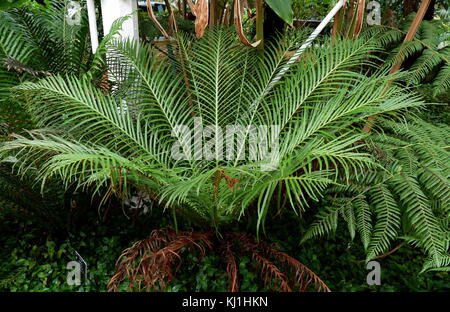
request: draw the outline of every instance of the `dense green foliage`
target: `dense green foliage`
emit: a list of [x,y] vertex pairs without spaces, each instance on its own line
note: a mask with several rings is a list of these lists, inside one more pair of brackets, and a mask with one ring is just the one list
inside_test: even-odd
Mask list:
[[[364,247],[367,251],[369,259],[388,250],[389,242],[401,233],[402,238],[416,245],[421,246],[439,266],[448,264],[448,217],[450,205],[449,201],[450,197],[448,157],[447,146],[449,127],[444,124],[434,126],[419,119],[413,119],[408,123],[379,120],[379,127],[385,132],[371,136],[371,147],[384,165],[381,172],[365,172],[364,175],[352,176],[350,182],[345,185],[328,189],[329,197],[322,205],[327,208],[321,210],[318,215],[319,219],[314,223],[304,237],[304,240],[316,235],[323,234],[336,229],[338,216],[342,216],[347,223],[351,238],[355,238],[355,231],[359,232]],[[373,227],[372,219],[375,214],[378,221]],[[432,267],[433,263],[427,263],[426,268]]]
[[335,1],[329,0],[322,1],[306,0],[292,0],[293,11],[294,17],[300,19],[312,19],[319,20],[327,15],[329,11],[335,3]]
[[412,41],[408,42],[402,43],[404,37],[414,17],[414,14],[409,16],[406,20],[402,22],[398,29],[386,26],[380,26],[368,28],[365,35],[371,37],[375,36],[380,43],[386,50],[387,56],[383,66],[389,68],[398,63],[404,64],[403,69],[407,69],[408,73],[403,79],[406,85],[416,87],[423,87],[424,84],[429,84],[432,89],[432,94],[435,98],[440,95],[448,95],[450,88],[450,29],[445,20],[423,21],[420,26],[417,33]]

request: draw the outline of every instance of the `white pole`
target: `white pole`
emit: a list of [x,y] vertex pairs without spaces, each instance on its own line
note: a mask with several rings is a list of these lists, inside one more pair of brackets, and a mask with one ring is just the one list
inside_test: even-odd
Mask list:
[[[121,17],[131,14],[137,10],[137,0],[101,0],[101,7],[103,23],[104,37],[108,34],[114,21]],[[122,29],[120,32],[120,36],[124,39],[129,38],[139,40],[138,23],[138,18],[136,13],[133,16],[122,24]]]
[[99,44],[98,41],[98,34],[96,16],[94,1],[95,0],[87,0],[87,6],[89,22],[90,35],[91,39],[92,52],[95,54]]
[[[339,0],[339,1],[328,14],[324,19],[316,28],[311,34],[305,42],[292,56],[285,65],[276,75],[271,81],[266,89],[263,93],[259,98],[254,100],[250,106],[249,111],[255,112],[255,107],[261,98],[268,94],[268,93],[289,69],[292,64],[296,62],[303,52],[311,45],[313,40],[320,34],[325,27],[337,13],[345,4],[345,0]],[[238,155],[237,160],[241,154],[244,145],[242,144],[238,152]],[[248,117],[248,113],[241,116],[241,120]],[[247,137],[250,127],[247,127],[247,130],[244,137]],[[241,142],[245,142],[245,138],[244,140]]]
[[[271,81],[265,91],[260,97],[264,97],[267,94],[289,69],[292,64],[295,63],[308,47],[311,46],[312,42],[322,31],[325,27],[337,13],[345,4],[345,0],[339,0],[339,1],[316,28],[311,34],[302,46],[293,54],[285,65],[276,75]],[[256,104],[260,99],[255,99],[255,100],[250,107],[252,110]]]
[[305,42],[291,57],[286,64],[278,73],[275,78],[271,81],[269,89],[277,82],[281,79],[283,75],[287,72],[290,66],[297,61],[307,48],[311,46],[312,42],[322,31],[325,27],[337,13],[345,4],[345,0],[340,0],[316,28],[311,34]]
[[[101,0],[101,10],[103,25],[104,36],[108,35],[114,22],[120,18],[131,14],[137,11],[137,0]],[[138,19],[137,14],[133,14],[130,19],[123,22],[122,27],[116,37],[123,39],[130,39],[139,40],[138,23]],[[124,78],[123,73],[121,73],[113,66],[108,66],[108,79],[113,82],[121,82]],[[113,59],[119,55],[109,49],[107,50],[106,55],[107,60]],[[116,84],[113,88],[117,88]]]

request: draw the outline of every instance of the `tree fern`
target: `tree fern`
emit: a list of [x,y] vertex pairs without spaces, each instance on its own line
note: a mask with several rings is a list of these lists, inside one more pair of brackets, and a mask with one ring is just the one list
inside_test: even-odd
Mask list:
[[[375,157],[384,164],[384,170],[376,170],[370,173],[352,175],[347,185],[328,189],[324,204],[333,207],[342,207],[336,203],[342,200],[352,201],[357,219],[356,228],[367,251],[367,261],[388,250],[392,241],[401,237],[409,243],[422,248],[430,257],[430,262],[424,265],[424,269],[448,265],[443,259],[448,258],[449,238],[449,217],[448,213],[450,184],[449,177],[448,126],[444,125],[434,126],[416,118],[411,118],[408,123],[391,120],[379,119],[379,133],[371,135],[369,146]],[[320,222],[328,208],[317,215],[318,219],[305,234],[305,238],[322,235],[333,229],[329,225]],[[352,227],[354,222],[345,215],[343,219]],[[376,216],[376,220],[371,220],[371,214]]]
[[[178,38],[173,59],[162,59],[157,51],[147,44],[105,38],[109,43],[101,43],[109,53],[95,55],[92,70],[83,76],[55,75],[33,82],[28,82],[14,88],[15,99],[23,103],[42,127],[52,129],[31,131],[28,135],[4,144],[1,150],[4,156],[12,155],[19,160],[16,169],[21,173],[36,167],[42,181],[52,178],[59,178],[66,187],[83,188],[90,186],[99,192],[127,197],[130,185],[153,195],[168,208],[178,210],[183,216],[196,215],[195,219],[218,230],[226,224],[241,217],[256,208],[259,229],[263,227],[276,192],[281,186],[293,210],[306,210],[311,201],[319,201],[326,187],[334,184],[341,173],[349,178],[352,172],[363,172],[376,167],[372,156],[358,144],[364,136],[355,132],[353,125],[374,114],[390,114],[405,108],[424,105],[419,98],[395,84],[388,90],[389,77],[382,71],[369,78],[361,72],[361,66],[374,66],[374,52],[379,50],[372,41],[360,40],[331,43],[327,41],[322,47],[311,47],[303,62],[294,64],[284,78],[271,88],[269,83],[286,62],[286,55],[304,34],[284,37],[277,46],[268,47],[263,54],[238,44],[234,32],[218,28],[197,41],[187,42],[186,36]],[[250,139],[249,126],[278,126],[279,153],[268,154],[274,158],[226,157],[215,151],[212,158],[198,157],[198,150],[189,157],[178,159],[172,157],[173,144],[179,144],[184,155],[189,153],[192,141],[187,138],[179,126],[183,125],[192,130],[199,117],[217,135],[217,129],[232,125],[241,126],[241,137],[233,142],[234,151],[248,152]],[[111,92],[100,91],[92,79],[102,63],[107,65],[116,62],[110,70],[117,84]],[[357,229],[356,217],[352,207],[344,213],[355,225],[350,231]],[[203,146],[209,142],[216,142],[217,138],[204,136],[200,139]],[[274,159],[277,163],[269,171],[260,169]],[[271,142],[271,133],[265,133],[257,140]]]

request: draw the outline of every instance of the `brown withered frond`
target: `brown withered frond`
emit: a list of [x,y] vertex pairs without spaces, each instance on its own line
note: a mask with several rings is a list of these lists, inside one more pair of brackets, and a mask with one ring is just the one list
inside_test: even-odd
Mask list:
[[211,233],[202,233],[191,231],[179,231],[178,233],[172,228],[165,228],[167,229],[156,230],[151,233],[150,238],[136,242],[133,246],[125,250],[119,258],[120,263],[117,268],[116,273],[111,279],[107,286],[108,291],[118,291],[120,285],[127,279],[129,289],[136,289],[140,290],[144,288],[149,291],[154,290],[159,291],[164,290],[173,277],[172,269],[178,264],[179,265],[181,258],[179,254],[181,248],[195,246],[199,250],[202,257],[205,255],[205,247],[212,248]]
[[104,93],[108,93],[110,91],[111,87],[109,80],[107,71],[105,71],[102,75],[100,80],[99,83],[99,87]]
[[[186,247],[193,247],[200,252],[201,259],[205,256],[207,248],[213,251],[213,244],[214,232],[203,233],[191,231],[175,231],[172,227],[153,231],[149,238],[137,242],[132,246],[123,251],[116,264],[117,269],[107,286],[108,291],[119,291],[119,286],[128,281],[128,290],[142,290],[140,289],[159,291],[164,290],[173,278],[175,272],[181,263],[180,250]],[[260,271],[265,288],[275,288],[281,291],[289,292],[294,291],[307,291],[312,288],[317,291],[330,291],[326,284],[313,272],[307,267],[295,259],[283,252],[275,249],[266,243],[257,241],[256,237],[246,233],[228,232],[220,239],[214,239],[217,249],[226,264],[226,270],[228,274],[231,292],[239,292],[238,267],[236,261],[235,254],[249,253],[252,257]]]
[[218,186],[222,180],[222,178],[224,178],[227,185],[232,192],[235,186],[239,181],[239,180],[230,176],[226,174],[224,170],[220,169],[218,169],[215,175],[214,180],[215,191],[217,191],[218,187]]
[[261,255],[262,254],[255,249],[250,250],[251,254],[252,252],[252,257],[257,263],[261,268],[261,274],[263,278],[264,284],[266,287],[273,284],[274,280],[276,280],[280,282],[279,289],[281,291],[288,292],[292,291],[288,283],[288,278],[279,270],[277,266],[266,258]]
[[221,252],[227,265],[226,269],[229,277],[230,287],[230,292],[238,292],[239,290],[238,279],[238,270],[235,258],[231,249],[231,244],[229,241],[225,241],[222,245],[221,248]]
[[[239,244],[247,251],[251,253],[253,258],[261,268],[261,273],[266,286],[275,279],[280,282],[279,289],[282,291],[288,291],[297,290],[301,292],[307,291],[311,286],[317,291],[324,291],[329,292],[330,290],[326,284],[313,272],[306,266],[282,251],[276,250],[264,242],[258,242],[254,236],[246,233],[232,233],[231,236],[236,245]],[[272,259],[281,265],[282,271],[270,259]]]
[[292,291],[289,286],[287,277],[281,272],[275,264],[262,255],[262,251],[260,248],[260,244],[252,235],[245,233],[229,233],[230,240],[234,242],[235,247],[240,249],[240,247],[251,254],[252,258],[256,263],[259,267],[261,271],[261,275],[265,286],[276,286],[273,281],[278,281],[279,283],[278,289],[281,291],[290,292]]
[[312,271],[306,266],[286,253],[275,249],[269,246],[267,243],[261,242],[260,246],[265,252],[267,254],[271,256],[285,268],[289,272],[288,276],[293,275],[294,286],[302,292],[307,291],[311,286],[315,288],[316,291],[320,291],[329,292],[331,291],[325,283]]
[[12,57],[8,57],[3,59],[3,64],[7,67],[8,71],[13,71],[19,74],[27,73],[28,74],[35,77],[45,76],[49,76],[52,74],[48,72],[36,70],[22,63],[16,59]]

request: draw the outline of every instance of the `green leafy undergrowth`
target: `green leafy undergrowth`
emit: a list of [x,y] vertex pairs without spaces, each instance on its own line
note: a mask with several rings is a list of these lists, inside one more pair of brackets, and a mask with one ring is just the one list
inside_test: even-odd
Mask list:
[[[132,222],[120,216],[108,222],[101,222],[98,218],[64,240],[60,240],[46,237],[45,233],[34,231],[32,223],[8,221],[0,217],[1,227],[0,244],[4,247],[0,249],[0,291],[106,291],[106,285],[113,273],[115,263],[122,250],[130,246],[135,240],[144,238],[142,233],[148,233],[160,223],[161,227],[167,224],[168,220],[156,217],[151,221],[139,221],[132,227],[126,222]],[[304,227],[292,218],[283,217],[282,219],[275,218],[273,224],[266,229],[266,241],[270,240],[280,249],[288,253],[309,267],[322,278],[333,291],[444,291],[450,289],[450,274],[446,272],[429,272],[420,274],[424,258],[421,253],[407,246],[403,246],[399,250],[387,257],[378,260],[381,266],[381,286],[368,286],[365,278],[369,272],[364,263],[359,261],[364,259],[364,253],[361,245],[356,243],[348,243],[349,239],[344,227],[331,237],[311,240],[301,245],[299,243]],[[227,291],[229,285],[225,267],[220,257],[211,252],[202,260],[197,255],[184,250],[181,255],[183,260],[171,284],[165,291]],[[250,257],[239,255],[238,259],[240,291],[265,291],[264,287],[261,283],[256,266]],[[75,250],[81,254],[88,264],[88,280],[82,280],[81,286],[69,286],[66,281],[68,271],[67,262],[75,260]],[[5,235],[7,230],[17,229],[16,235]]]

